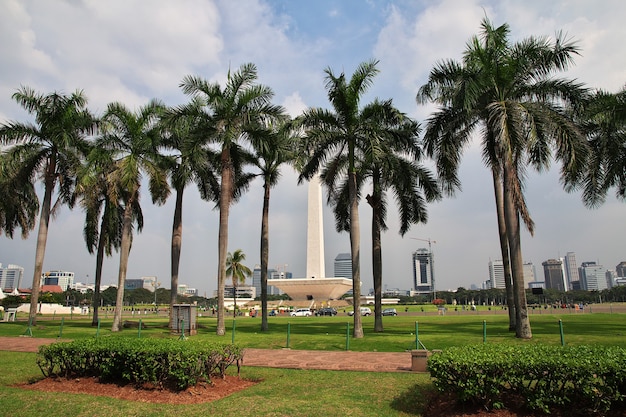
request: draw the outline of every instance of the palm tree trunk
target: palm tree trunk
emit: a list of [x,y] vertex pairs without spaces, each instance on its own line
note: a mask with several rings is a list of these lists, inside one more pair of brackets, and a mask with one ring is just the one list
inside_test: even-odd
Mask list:
[[270,190],[270,186],[267,184],[264,185],[264,193],[262,213],[261,238],[260,250],[261,264],[261,308],[262,312],[261,331],[268,331],[268,314],[267,310],[268,294],[268,273],[269,251],[269,212]]
[[172,230],[171,253],[171,281],[170,300],[169,323],[169,328],[174,329],[174,305],[177,303],[178,293],[179,269],[182,244],[182,233],[183,229],[182,220],[182,215],[183,195],[184,187],[176,188],[176,199]]
[[118,285],[116,298],[116,302],[112,327],[112,332],[117,332],[121,330],[124,293],[124,289],[126,277],[132,237],[132,210],[133,200],[131,197],[126,203],[124,214],[121,243],[120,248],[120,259],[118,275]]
[[224,298],[226,271],[226,265],[228,241],[228,223],[230,203],[232,192],[233,182],[232,173],[232,167],[229,150],[226,146],[222,151],[221,160],[222,167],[221,172],[221,184],[219,209],[220,207],[218,241],[218,298],[217,321],[217,328],[216,333],[219,337],[225,335]]
[[29,324],[36,325],[37,317],[39,296],[41,289],[41,279],[43,268],[49,224],[51,207],[52,191],[54,187],[54,175],[53,177],[55,162],[51,161],[47,169],[44,194],[40,216],[36,250],[35,259],[35,266],[33,276],[29,315]]
[[96,263],[95,278],[93,300],[93,309],[92,326],[97,326],[98,324],[100,297],[100,290],[102,275],[102,268],[104,256],[106,234],[105,229],[106,228],[104,217],[101,221],[100,231],[96,259]]
[[360,283],[360,234],[358,208],[356,174],[351,170],[349,177],[350,213],[350,239],[351,251],[352,269],[353,291],[354,321],[353,338],[363,338],[362,321],[360,311],[361,281]]
[[532,334],[528,314],[524,284],[523,269],[523,263],[521,247],[519,214],[513,199],[513,186],[512,184],[514,176],[510,162],[505,159],[504,176],[504,212],[508,242],[510,254],[512,278],[515,304],[516,322],[516,337],[524,339],[532,339]]
[[504,212],[503,186],[500,174],[497,169],[493,169],[492,171],[495,197],[500,245],[502,259],[504,272],[505,288],[509,319],[509,330],[514,332],[515,328],[516,318],[513,285],[512,281],[508,242]]
[[374,306],[375,323],[374,332],[383,332],[382,307],[382,258],[381,235],[380,191],[380,176],[378,170],[372,175],[373,189],[372,196],[368,195],[366,199],[368,203],[372,208],[372,257],[373,279],[375,301]]

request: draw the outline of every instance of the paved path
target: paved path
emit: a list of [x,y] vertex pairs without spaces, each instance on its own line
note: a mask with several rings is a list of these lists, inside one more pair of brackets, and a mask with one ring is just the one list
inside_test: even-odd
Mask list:
[[[263,349],[245,348],[243,366],[269,367],[282,368],[357,371],[388,372],[411,372],[411,352],[369,352],[335,351],[295,350],[287,349]],[[55,343],[58,339],[46,338],[22,337],[0,337],[0,350],[28,352],[37,352],[39,345]]]

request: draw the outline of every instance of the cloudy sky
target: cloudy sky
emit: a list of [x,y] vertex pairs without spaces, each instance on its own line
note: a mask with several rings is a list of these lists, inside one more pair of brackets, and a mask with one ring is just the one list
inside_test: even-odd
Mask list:
[[[512,41],[532,35],[551,36],[561,30],[577,42],[582,52],[566,75],[593,87],[615,92],[626,83],[626,56],[624,52],[626,4],[623,0],[488,1],[342,0],[293,1],[285,0],[151,0],[69,1],[3,0],[0,4],[0,122],[29,119],[26,113],[10,97],[22,84],[42,93],[85,91],[91,110],[99,115],[109,102],[119,101],[134,109],[155,97],[173,106],[188,101],[178,86],[184,75],[197,75],[211,81],[224,82],[228,70],[250,61],[258,66],[259,81],[275,91],[275,103],[285,106],[293,117],[309,106],[327,106],[323,69],[351,74],[359,63],[374,58],[380,60],[380,72],[364,101],[392,98],[396,106],[422,123],[434,108],[415,104],[415,94],[438,59],[459,59],[469,37],[478,32],[481,19],[486,16],[496,25],[510,24]],[[488,278],[488,260],[500,258],[491,179],[482,162],[476,144],[466,150],[461,168],[462,193],[429,206],[429,223],[413,226],[403,239],[399,236],[395,210],[388,212],[390,229],[383,237],[384,284],[388,288],[410,289],[412,279],[411,253],[431,242],[435,254],[437,290],[480,284]],[[541,262],[574,251],[578,261],[596,261],[611,269],[626,257],[624,246],[626,205],[611,197],[601,208],[590,210],[583,206],[578,195],[563,192],[557,170],[529,175],[526,192],[529,209],[536,224],[536,235],[523,234],[524,261],[534,263],[541,274]],[[296,173],[285,167],[281,183],[272,190],[270,213],[270,266],[288,269],[296,278],[305,275],[306,225],[306,186],[297,184]],[[183,250],[180,281],[210,296],[216,287],[218,212],[189,187],[184,208]],[[134,240],[127,277],[157,276],[163,287],[169,287],[170,240],[174,201],[156,208],[144,193],[145,229]],[[78,281],[94,282],[95,257],[88,255],[82,236],[83,212],[64,208],[51,224],[43,270],[74,270]],[[250,267],[259,263],[262,186],[258,181],[231,211],[229,250],[243,249]],[[24,266],[23,288],[32,283],[36,229],[26,241],[17,233],[13,240],[0,235],[0,263]],[[335,233],[332,214],[325,211],[326,275],[332,276],[335,255],[349,251],[348,235]],[[363,290],[372,287],[368,205],[361,205]],[[118,255],[105,260],[103,284],[117,283]]]

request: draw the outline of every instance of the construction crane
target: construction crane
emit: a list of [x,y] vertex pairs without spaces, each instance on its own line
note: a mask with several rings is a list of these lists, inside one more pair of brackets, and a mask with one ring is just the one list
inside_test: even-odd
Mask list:
[[437,243],[436,241],[432,240],[429,237],[428,239],[418,238],[411,237],[410,239],[426,242],[428,243],[429,250],[430,256],[430,273],[432,286],[433,296],[433,302],[436,298],[435,280],[434,267],[434,255],[432,251],[432,243]]

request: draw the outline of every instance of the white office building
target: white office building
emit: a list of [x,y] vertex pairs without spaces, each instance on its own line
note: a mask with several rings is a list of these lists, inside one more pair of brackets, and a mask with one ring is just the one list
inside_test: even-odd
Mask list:
[[64,292],[69,288],[74,288],[74,272],[62,271],[48,271],[43,273],[42,274],[42,285],[52,285],[59,286]]
[[600,291],[608,288],[606,276],[606,270],[603,266],[598,264],[595,262],[583,262],[579,269],[579,273],[582,289],[589,291],[593,291],[595,290]]
[[16,265],[10,264],[4,269],[0,263],[0,289],[5,292],[9,293],[20,287],[24,272],[24,268],[20,266]]
[[505,276],[503,262],[502,260],[497,260],[491,261],[490,259],[489,264],[489,277],[488,288],[505,289]]
[[352,261],[350,253],[341,253],[336,256],[334,263],[334,277],[341,277],[345,278],[352,279]]

